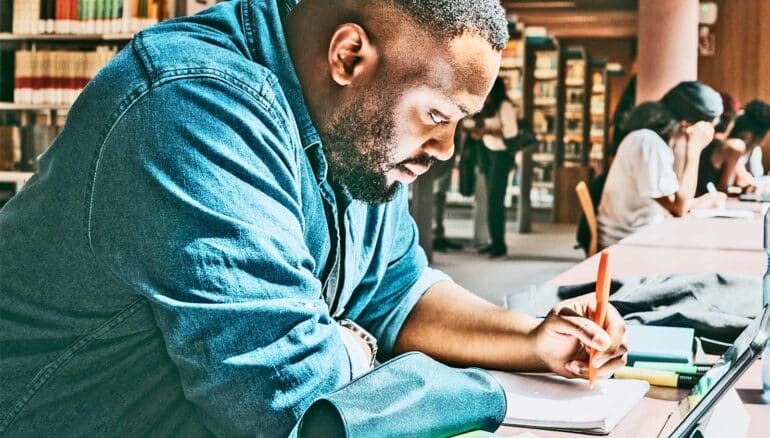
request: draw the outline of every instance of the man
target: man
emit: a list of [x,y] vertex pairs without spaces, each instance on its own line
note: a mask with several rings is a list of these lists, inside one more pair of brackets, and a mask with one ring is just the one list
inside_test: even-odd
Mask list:
[[[697,181],[698,159],[703,148],[710,143],[714,135],[713,124],[722,111],[721,96],[707,85],[695,81],[680,83],[667,93],[660,102],[649,102],[639,105],[628,114],[623,129],[628,133],[620,144],[608,174],[598,210],[599,240],[601,248],[615,243],[643,227],[662,220],[666,213],[680,218],[692,208],[704,208],[717,207],[724,204],[725,194],[707,194],[694,200],[694,195]],[[681,150],[678,160],[676,153]]]
[[491,305],[453,283],[446,275],[428,268],[407,208],[405,185],[427,170],[433,160],[450,158],[456,121],[479,110],[499,68],[500,52],[507,39],[505,16],[497,1],[305,0],[296,7],[273,0],[227,1],[197,16],[166,22],[139,34],[88,86],[71,110],[66,128],[40,161],[40,171],[0,215],[0,316],[3,350],[0,366],[0,429],[15,435],[40,435],[52,429],[71,435],[287,435],[314,398],[338,389],[369,368],[375,344],[357,326],[377,337],[380,361],[414,349],[450,364],[517,370],[551,370],[570,377],[587,375],[585,346],[600,350],[594,361],[604,375],[624,362],[623,322],[613,309],[605,332],[586,318],[595,304],[589,297],[559,305],[544,323]]

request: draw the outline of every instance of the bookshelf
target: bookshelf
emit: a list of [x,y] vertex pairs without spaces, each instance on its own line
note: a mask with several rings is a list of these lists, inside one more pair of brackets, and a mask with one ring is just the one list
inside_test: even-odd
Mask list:
[[608,62],[605,58],[592,58],[590,62],[591,93],[590,106],[591,127],[589,133],[591,146],[589,156],[589,165],[594,175],[605,173],[609,168],[609,147],[611,139],[610,133],[612,128],[610,120],[611,84],[612,79],[623,74],[622,67],[619,63]]
[[606,146],[609,141],[609,111],[607,62],[606,58],[591,58],[589,65],[589,76],[591,81],[590,108],[590,124],[589,137],[590,141],[589,164],[594,175],[602,174],[607,168],[607,161]]
[[554,175],[555,184],[554,205],[554,217],[558,223],[577,223],[581,212],[574,188],[579,181],[589,179],[588,159],[589,155],[590,108],[589,101],[591,83],[588,72],[589,60],[586,52],[582,46],[561,46],[558,72],[556,134],[555,166]]
[[14,43],[21,45],[37,42],[122,42],[127,42],[133,37],[134,33],[97,34],[16,34],[3,31],[0,35],[0,42],[5,44]]
[[590,92],[590,84],[588,76],[588,60],[585,50],[578,46],[561,47],[561,53],[559,65],[559,78],[557,98],[557,106],[558,116],[556,120],[556,127],[557,145],[555,155],[556,165],[568,167],[583,166],[587,165],[588,159],[588,143],[590,110],[587,101],[587,97]]
[[530,196],[532,209],[554,209],[554,178],[556,143],[557,95],[558,82],[559,44],[554,38],[530,28],[525,34],[525,56],[523,89],[524,93],[523,98],[524,118],[531,121],[538,141],[537,149],[532,156],[532,188]]
[[12,185],[16,191],[36,169],[36,157],[45,151],[64,125],[69,108],[89,79],[129,42],[135,33],[166,18],[177,15],[178,6],[174,0],[0,0],[0,184]]

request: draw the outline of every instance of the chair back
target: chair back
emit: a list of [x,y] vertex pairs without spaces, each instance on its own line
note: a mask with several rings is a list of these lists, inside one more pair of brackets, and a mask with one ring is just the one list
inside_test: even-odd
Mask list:
[[587,256],[589,257],[595,254],[598,250],[598,227],[595,210],[587,184],[583,181],[580,181],[576,186],[575,190],[577,194],[584,216],[586,219],[590,232],[590,241]]

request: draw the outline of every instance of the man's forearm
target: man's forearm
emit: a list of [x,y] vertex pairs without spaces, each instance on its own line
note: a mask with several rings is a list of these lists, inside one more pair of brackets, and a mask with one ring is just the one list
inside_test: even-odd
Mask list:
[[546,368],[533,353],[531,331],[540,323],[536,319],[524,314],[510,311],[494,305],[451,282],[439,282],[430,288],[413,309],[402,328],[395,347],[395,352],[421,351],[447,364],[458,366],[476,366],[493,369],[541,371]]

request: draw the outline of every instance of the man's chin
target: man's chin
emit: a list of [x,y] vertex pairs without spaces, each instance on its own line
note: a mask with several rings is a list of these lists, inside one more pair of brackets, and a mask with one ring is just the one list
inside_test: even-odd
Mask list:
[[386,185],[378,190],[373,190],[370,188],[367,190],[358,190],[347,188],[352,198],[370,205],[380,205],[392,201],[400,189],[401,183],[396,181]]

